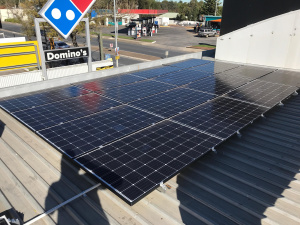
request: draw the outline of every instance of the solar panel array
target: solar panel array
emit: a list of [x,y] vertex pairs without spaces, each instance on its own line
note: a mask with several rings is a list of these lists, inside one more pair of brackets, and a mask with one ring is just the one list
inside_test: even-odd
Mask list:
[[129,204],[133,204],[176,174],[182,169],[190,164],[247,125],[285,98],[297,90],[297,87],[273,83],[261,80],[263,76],[273,74],[271,69],[259,68],[221,62],[213,62],[196,59],[192,59],[181,62],[150,69],[114,76],[107,77],[71,85],[67,87],[27,94],[0,100],[0,106],[59,150],[71,158],[83,168],[94,175],[106,186]]

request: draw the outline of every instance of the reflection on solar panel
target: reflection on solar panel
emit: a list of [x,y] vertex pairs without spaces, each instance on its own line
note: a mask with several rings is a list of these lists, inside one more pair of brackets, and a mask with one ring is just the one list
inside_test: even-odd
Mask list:
[[281,72],[280,70],[269,74],[263,77],[259,78],[259,80],[269,81],[270,82],[282,84],[294,86],[300,87],[300,76],[299,72],[287,71],[282,70]]
[[66,100],[48,104],[17,112],[12,114],[24,123],[30,126],[32,129],[37,131],[45,128],[50,127],[72,120],[105,110],[115,106],[120,105],[120,103],[106,98],[95,93],[91,93],[86,95]]
[[53,127],[37,132],[55,146],[70,157],[75,157],[81,154],[89,151],[120,138],[126,135],[139,130],[161,120],[160,118],[133,108],[126,106],[121,106],[95,114]]
[[241,65],[228,63],[220,62],[211,62],[213,63],[206,64],[199,66],[190,68],[191,70],[202,71],[212,73],[218,73],[222,72],[239,67]]
[[181,88],[177,88],[179,89],[175,89],[155,95],[136,101],[129,103],[132,105],[148,111],[165,117],[169,117],[184,111],[188,109],[198,105],[211,99],[216,96],[210,94]]
[[230,75],[238,75],[248,77],[254,79],[256,79],[274,71],[274,69],[258,67],[250,66],[241,66],[237,68],[224,72]]
[[32,93],[26,95],[16,96],[12,97],[14,98],[7,98],[0,101],[0,106],[4,109],[9,112],[15,112],[21,110],[27,109],[36,106],[47,104],[54,102],[59,101],[70,98],[75,97],[89,93],[88,91],[79,89],[80,88],[70,86],[69,87],[49,90]]
[[287,97],[292,93],[297,90],[297,88],[292,86],[283,85],[269,82],[257,80],[256,80],[252,82],[227,94],[230,97],[252,103],[269,107],[272,107],[276,105],[281,101]]
[[162,182],[167,180],[176,174],[182,169],[200,157],[221,142],[221,140],[174,123],[169,121],[165,121],[116,142],[93,152],[76,159],[80,163],[99,178],[119,196],[132,205],[141,198],[154,189]]
[[240,86],[245,84],[250,81],[252,80],[248,78],[240,76],[230,76],[223,74],[217,74],[219,75],[210,76],[205,78],[198,81],[193,82],[186,86],[187,87],[191,89],[198,90],[218,95],[222,95]]
[[92,91],[98,91],[123,85],[137,82],[145,79],[145,78],[133,76],[128,74],[122,74],[124,75],[112,76],[106,77],[95,80],[91,82],[86,82],[79,84],[73,84],[80,88]]
[[199,66],[205,64],[212,63],[209,61],[198,59],[187,59],[189,60],[184,60],[186,61],[170,64],[166,64],[169,66],[181,68],[189,68]]
[[268,109],[266,108],[250,104],[235,100],[220,97],[216,99],[208,102],[197,107],[172,118],[172,120],[188,125],[197,129],[222,138],[227,138],[231,136],[245,126],[257,118]]
[[205,78],[205,77],[213,75],[212,73],[208,73],[200,71],[186,70],[183,70],[176,72],[161,76],[154,79],[154,80],[162,82],[179,86],[190,83],[190,82]]
[[175,72],[181,70],[180,68],[167,66],[162,66],[162,67],[140,71],[133,73],[129,73],[132,75],[133,75],[146,78],[151,78],[159,76],[170,73]]
[[101,91],[97,92],[103,95],[107,96],[113,99],[126,103],[131,101],[136,100],[155,94],[174,88],[176,87],[171,85],[148,80],[149,81],[140,82],[123,86],[118,87]]

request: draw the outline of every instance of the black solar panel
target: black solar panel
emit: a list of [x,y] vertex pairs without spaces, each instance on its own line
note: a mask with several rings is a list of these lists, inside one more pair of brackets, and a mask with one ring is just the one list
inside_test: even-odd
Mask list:
[[69,121],[95,113],[120,105],[120,103],[106,98],[95,93],[91,93],[86,95],[53,103],[47,104],[48,105],[39,106],[29,109],[13,113],[13,115],[28,126],[37,131],[63,123]]
[[137,82],[145,79],[145,78],[133,76],[128,74],[123,74],[123,75],[104,77],[90,82],[86,82],[78,84],[74,84],[74,85],[83,89],[89,90],[92,91],[97,91],[104,90],[110,88],[116,87],[128,84]]
[[202,71],[210,73],[215,73],[213,74],[219,73],[230,70],[236,68],[240,66],[239,64],[234,64],[222,62],[214,62],[206,64],[199,66],[190,68],[191,70]]
[[172,118],[172,120],[188,125],[202,131],[219,137],[224,139],[229,137],[244,127],[257,118],[263,113],[268,110],[267,108],[254,105],[235,100],[220,97],[216,99],[208,102]]
[[172,73],[155,78],[154,80],[170,84],[180,86],[184,85],[197,80],[205,78],[205,77],[213,75],[212,73],[208,73],[200,71],[190,70],[180,70],[180,71]]
[[165,117],[169,117],[184,111],[190,108],[194,107],[215,97],[214,95],[209,94],[197,91],[190,90],[181,88],[178,88],[155,95],[136,101],[130,103],[130,105],[140,108]]
[[252,82],[227,94],[230,97],[248,102],[249,102],[261,105],[268,107],[272,107],[274,106],[297,90],[297,88],[292,86],[285,85],[268,82],[259,80],[256,80]]
[[274,69],[258,67],[250,66],[242,66],[235,68],[231,70],[224,72],[230,75],[238,75],[248,77],[254,79],[256,79],[274,71]]
[[218,95],[222,95],[228,92],[233,90],[238,87],[245,84],[251,80],[250,78],[239,76],[230,76],[223,74],[219,74],[217,75],[209,76],[197,81],[193,82],[186,86],[187,87],[191,89],[198,90]]
[[97,92],[103,95],[107,96],[111,98],[122,102],[125,103],[136,100],[155,94],[174,88],[176,87],[174,86],[157,82],[149,80],[148,81],[140,82],[123,86],[118,87],[101,91]]
[[289,85],[293,86],[300,87],[300,73],[298,72],[290,71],[280,70],[269,74],[263,77],[259,78],[261,80],[282,84]]
[[181,62],[170,64],[166,64],[169,66],[181,68],[189,68],[202,65],[204,64],[211,63],[211,61],[209,61],[198,59],[189,59]]
[[1,107],[8,112],[14,112],[30,108],[41,105],[43,105],[58,101],[75,97],[89,93],[88,91],[80,89],[76,87],[68,86],[70,87],[49,90],[45,91],[41,91],[33,93],[26,94],[24,95],[14,96],[11,98],[7,98],[1,99],[0,104]]
[[109,145],[93,152],[76,159],[82,165],[89,171],[98,177],[109,188],[131,205],[157,187],[160,183],[170,179],[182,169],[200,157],[222,141],[221,140],[169,121],[165,121]]
[[75,157],[81,154],[89,151],[120,138],[133,132],[137,131],[161,120],[161,118],[152,115],[133,108],[128,106],[121,106],[95,114],[53,127],[38,132],[38,133],[61,151],[71,157]]
[[151,78],[159,76],[170,73],[175,72],[181,70],[181,68],[167,66],[163,66],[158,68],[152,69],[144,70],[132,73],[130,73],[130,74],[141,77],[147,78]]

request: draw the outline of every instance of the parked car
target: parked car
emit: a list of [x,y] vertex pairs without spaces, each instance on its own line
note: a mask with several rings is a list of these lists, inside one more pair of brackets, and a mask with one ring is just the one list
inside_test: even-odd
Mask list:
[[55,49],[59,49],[70,48],[70,46],[64,42],[60,41],[54,41],[54,43]]
[[201,37],[207,37],[212,36],[214,37],[217,33],[216,31],[211,28],[200,28],[199,34],[197,34]]

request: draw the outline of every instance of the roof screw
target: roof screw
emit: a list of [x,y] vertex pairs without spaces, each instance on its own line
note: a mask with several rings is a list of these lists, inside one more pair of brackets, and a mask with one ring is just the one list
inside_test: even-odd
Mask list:
[[216,155],[217,153],[217,149],[216,151],[215,147],[213,147],[212,150]]
[[281,107],[283,107],[285,105],[280,101],[278,105]]
[[242,136],[242,135],[239,130],[236,132],[236,133],[239,138],[243,137]]
[[298,92],[296,91],[291,95],[296,96],[298,95]]

